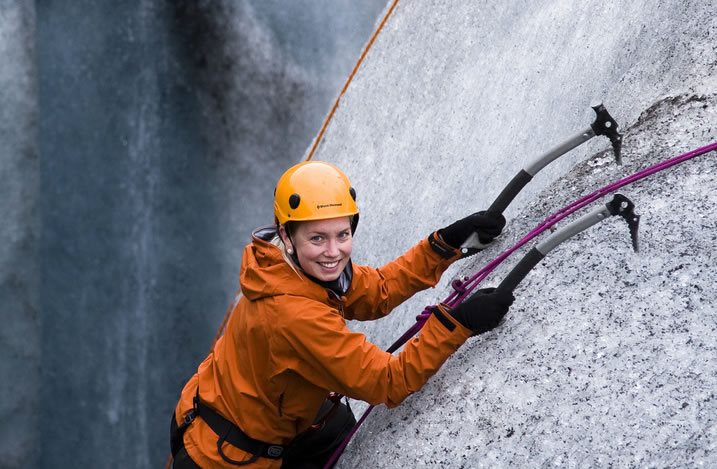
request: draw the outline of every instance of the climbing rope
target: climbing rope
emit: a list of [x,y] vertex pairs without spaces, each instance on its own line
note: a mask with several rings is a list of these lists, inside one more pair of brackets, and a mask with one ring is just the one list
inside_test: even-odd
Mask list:
[[347,90],[353,78],[371,47],[387,21],[393,12],[398,3],[398,0],[394,0],[386,13],[367,43],[344,85],[340,93],[336,99],[319,132],[314,140],[311,148],[306,159],[307,161],[312,158],[333,116],[339,105],[341,98]]
[[[306,159],[307,161],[311,159],[315,152],[335,112],[339,105],[341,98],[347,90],[354,76],[357,72],[362,62],[397,5],[399,0],[394,0],[379,24],[371,36],[346,81],[339,95],[336,99],[329,113],[325,119],[314,141]],[[223,335],[225,328],[234,306],[233,304],[226,312],[210,348],[210,353],[214,347],[219,338]]]

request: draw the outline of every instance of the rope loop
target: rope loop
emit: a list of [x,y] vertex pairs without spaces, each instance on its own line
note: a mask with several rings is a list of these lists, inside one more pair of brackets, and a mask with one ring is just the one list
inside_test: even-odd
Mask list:
[[466,289],[466,282],[470,279],[467,277],[462,278],[464,279],[454,279],[451,283],[452,288],[454,289],[457,294],[461,296],[465,294],[467,290]]
[[416,316],[416,322],[424,322],[429,318],[432,313],[433,304],[428,306],[426,306],[422,312]]

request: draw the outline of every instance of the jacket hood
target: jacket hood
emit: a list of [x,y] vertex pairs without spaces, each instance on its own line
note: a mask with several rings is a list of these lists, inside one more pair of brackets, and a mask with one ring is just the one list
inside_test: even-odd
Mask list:
[[[246,246],[243,253],[240,277],[241,293],[251,301],[267,297],[281,295],[295,295],[325,301],[327,297],[327,288],[333,288],[330,284],[315,281],[297,267],[293,266],[288,258],[284,254],[275,226],[257,228],[252,234],[252,242]],[[351,263],[347,268],[351,272]],[[347,284],[350,284],[350,272]]]

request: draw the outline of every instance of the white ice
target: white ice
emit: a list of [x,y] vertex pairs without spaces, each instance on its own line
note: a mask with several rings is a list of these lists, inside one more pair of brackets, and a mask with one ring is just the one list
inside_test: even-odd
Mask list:
[[[512,176],[541,153],[587,127],[594,117],[589,105],[602,100],[625,132],[622,168],[612,162],[607,138],[596,138],[558,160],[538,175],[507,210],[508,224],[502,238],[490,249],[449,269],[439,286],[412,299],[383,321],[350,324],[384,348],[412,324],[418,311],[448,296],[450,279],[470,274],[511,245],[552,212],[579,197],[642,168],[717,140],[717,53],[715,49],[717,27],[712,2],[541,2],[400,2],[346,94],[315,158],[336,162],[347,171],[357,189],[362,216],[355,243],[356,261],[376,265],[389,261],[429,233],[473,211],[486,208]],[[717,154],[711,153],[623,189],[641,215],[640,253],[632,253],[626,223],[612,218],[556,248],[518,287],[516,301],[503,327],[467,342],[424,388],[395,409],[377,408],[345,452],[339,467],[713,467],[717,465],[717,315],[714,292],[717,239]],[[494,287],[526,250],[517,253],[483,283]]]

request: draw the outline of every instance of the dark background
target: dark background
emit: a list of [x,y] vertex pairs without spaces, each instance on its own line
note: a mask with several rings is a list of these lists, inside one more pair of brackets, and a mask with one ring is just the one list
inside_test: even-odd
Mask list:
[[3,445],[8,467],[162,467],[168,453],[168,423],[182,386],[204,357],[236,289],[241,251],[253,227],[271,222],[271,197],[275,180],[286,167],[301,160],[385,6],[385,1],[360,2],[340,1],[127,1],[115,2],[37,0],[33,8],[22,7],[34,53],[35,112],[27,127],[35,143],[28,153],[36,164],[38,197],[23,223],[31,224],[33,250],[39,262],[27,259],[39,287],[24,322],[38,332],[38,340],[12,366],[24,366],[28,385],[15,390],[26,395],[12,412],[25,415],[11,431],[25,435],[16,446]]

